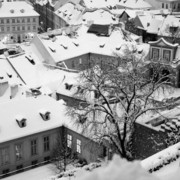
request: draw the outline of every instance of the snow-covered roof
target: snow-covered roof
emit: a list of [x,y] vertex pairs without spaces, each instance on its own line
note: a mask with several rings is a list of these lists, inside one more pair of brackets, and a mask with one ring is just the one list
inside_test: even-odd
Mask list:
[[[180,23],[179,18],[178,18],[173,15],[168,15],[164,20],[159,30],[158,35],[163,36],[172,36],[172,34],[169,29],[169,27],[179,27],[180,25]],[[178,31],[178,35],[179,37],[179,33]]]
[[[14,100],[0,104],[0,112],[1,116],[0,127],[0,143],[27,136],[31,135],[56,128],[61,126],[64,125],[68,126],[69,128],[73,128],[73,124],[72,126],[70,119],[65,115],[65,106],[61,103],[58,102],[52,98],[48,96],[38,96],[37,98],[31,97],[24,99],[18,100]],[[39,112],[42,108],[45,109],[52,113],[49,121],[43,121],[40,115],[39,116]],[[15,117],[18,115],[22,115],[26,120],[27,125],[23,128],[20,128],[17,123]]]
[[148,32],[149,33],[153,33],[157,34],[158,33],[161,26],[163,22],[164,18],[163,16],[159,15],[146,14],[144,15],[138,15],[138,17],[142,25],[143,26],[139,28],[142,28]]
[[113,14],[109,11],[105,9],[96,9],[98,10],[90,11],[86,11],[83,15],[81,19],[82,23],[86,23],[85,24],[89,22],[90,21],[91,21],[95,24],[118,24],[118,18]]
[[123,7],[125,8],[134,9],[149,9],[153,7],[146,1],[144,0],[122,0],[118,2],[117,3],[117,7],[118,5]]
[[[14,57],[12,56],[8,57],[8,59],[9,61],[16,70],[21,77],[29,88],[36,88],[41,86],[45,86],[49,87],[52,91],[56,89],[63,79],[66,74],[71,75],[75,75],[75,73],[69,73],[65,71],[57,69],[50,69],[46,67],[42,64],[34,53],[29,54],[28,52],[24,54],[20,54],[19,56]],[[31,63],[31,58],[33,63]]]
[[70,25],[73,24],[78,24],[79,22],[80,17],[81,19],[82,14],[85,9],[85,8],[78,4],[75,4],[71,2],[65,4],[57,10],[56,9],[55,14],[65,21],[66,23]]
[[11,17],[22,17],[39,16],[39,14],[34,10],[32,6],[24,1],[18,1],[14,2],[3,2],[1,7],[0,8],[0,18]]
[[[118,54],[122,54],[123,52],[123,47],[135,45],[138,44],[131,37],[131,33],[127,34],[127,36],[124,35],[124,32],[122,28],[115,26],[111,26],[112,30],[109,36],[97,36],[96,34],[92,33],[87,33],[87,32],[89,28],[85,25],[80,25],[82,26],[77,27],[75,31],[72,30],[72,26],[62,30],[62,35],[56,36],[56,39],[54,40],[50,38],[45,38],[41,35],[37,35],[34,39],[32,43],[36,44],[36,38],[38,38],[40,42],[37,46],[38,47],[42,46],[46,48],[46,51],[50,54],[52,58],[56,63],[85,54],[90,53],[100,54],[110,56],[114,56],[114,53]],[[70,32],[74,33],[73,37],[68,36],[66,32],[70,33]]]
[[159,45],[157,44],[161,45],[165,45],[171,47],[177,47],[178,45],[178,43],[173,44],[167,41],[163,38],[161,38],[156,41],[149,41],[148,43],[151,45]]
[[84,0],[84,2],[87,8],[98,8],[107,7],[111,5],[111,6],[115,6],[118,1],[118,0],[109,1],[103,0]]

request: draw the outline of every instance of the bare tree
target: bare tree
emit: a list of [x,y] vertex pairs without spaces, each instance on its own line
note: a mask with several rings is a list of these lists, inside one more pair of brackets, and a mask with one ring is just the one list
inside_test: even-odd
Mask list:
[[60,169],[60,172],[64,171],[65,173],[68,164],[72,163],[77,157],[76,156],[73,152],[72,154],[71,147],[70,149],[67,145],[67,140],[66,136],[60,133],[59,133],[56,141],[56,145],[54,149],[53,148],[52,157],[53,161],[56,166],[59,171]]
[[149,77],[149,70],[145,67],[143,59],[139,58],[138,52],[134,49],[132,54],[129,50],[126,50],[126,55],[117,57],[116,60],[110,60],[107,62],[94,60],[90,62],[90,68],[80,74],[77,91],[74,95],[74,97],[86,100],[86,104],[81,105],[74,107],[67,107],[67,114],[71,116],[75,120],[75,124],[81,128],[82,132],[99,141],[103,141],[105,139],[109,141],[115,149],[116,153],[119,153],[122,158],[131,159],[131,144],[134,131],[134,124],[138,118],[149,112],[157,112],[168,107],[172,103],[167,103],[167,101],[160,102],[155,100],[154,93],[163,89],[165,84],[170,84],[171,74],[163,74],[160,70],[160,65],[158,62],[155,66],[152,66],[153,70]]

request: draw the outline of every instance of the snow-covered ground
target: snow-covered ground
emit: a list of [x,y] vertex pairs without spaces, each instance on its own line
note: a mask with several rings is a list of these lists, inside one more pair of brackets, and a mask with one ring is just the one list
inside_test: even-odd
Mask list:
[[118,156],[114,156],[113,160],[107,165],[105,162],[101,167],[91,171],[84,170],[88,168],[76,168],[76,169],[71,166],[71,169],[69,169],[69,173],[71,171],[75,171],[75,176],[77,177],[71,176],[64,177],[60,178],[57,178],[58,173],[57,175],[58,170],[56,168],[54,164],[50,164],[46,165],[30,170],[2,179],[5,180],[93,180],[146,180],[179,180],[180,174],[180,158],[173,162],[168,165],[165,166],[159,170],[153,173],[149,173],[142,167],[140,161],[128,162],[125,160],[120,159]]
[[51,177],[56,175],[56,169],[55,165],[51,164],[49,164],[47,165],[41,166],[34,169],[30,170],[14,175],[8,177],[3,179],[4,180],[49,180],[50,178]]

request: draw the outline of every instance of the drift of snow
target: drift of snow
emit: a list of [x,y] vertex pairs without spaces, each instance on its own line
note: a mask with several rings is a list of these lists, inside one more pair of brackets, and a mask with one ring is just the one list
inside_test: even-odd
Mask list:
[[79,180],[110,180],[108,179],[113,180],[157,180],[159,179],[146,171],[141,167],[140,162],[136,161],[132,162],[128,162],[125,160],[120,158],[119,156],[115,155],[113,158],[113,159],[108,165],[97,169],[90,173],[85,172],[82,176],[82,172],[78,174],[76,178]]

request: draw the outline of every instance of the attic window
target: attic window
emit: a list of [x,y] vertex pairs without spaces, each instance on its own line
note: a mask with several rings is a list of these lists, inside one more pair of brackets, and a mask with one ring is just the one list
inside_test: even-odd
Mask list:
[[71,83],[71,85],[67,83],[65,83],[65,89],[67,90],[71,90],[71,89],[73,85]]
[[9,11],[12,13],[14,13],[14,10],[12,9]]
[[26,11],[23,9],[21,9],[20,12],[23,13]]
[[39,111],[39,113],[40,115],[44,121],[50,120],[50,112],[46,110],[42,109]]
[[23,116],[19,115],[17,117],[16,115],[16,119],[15,117],[17,124],[18,122],[19,127],[21,128],[26,127],[27,123],[26,124],[27,118],[26,120]]

